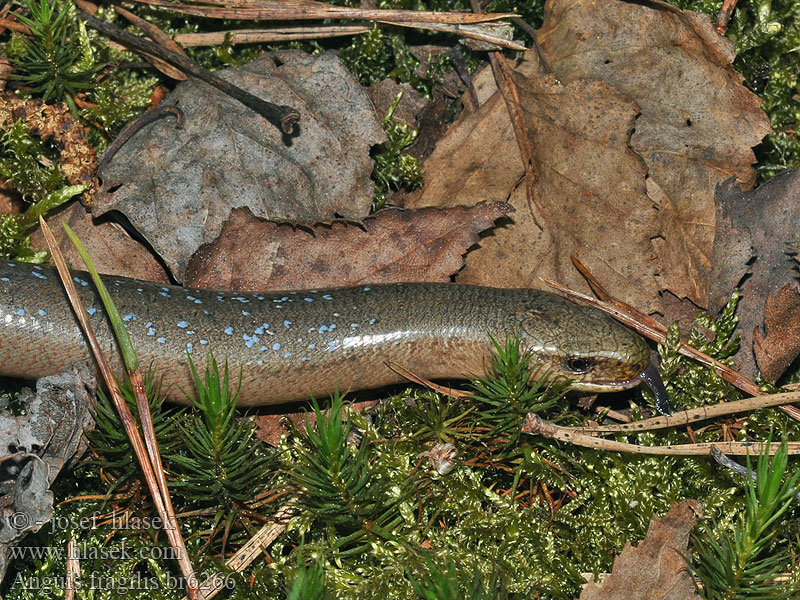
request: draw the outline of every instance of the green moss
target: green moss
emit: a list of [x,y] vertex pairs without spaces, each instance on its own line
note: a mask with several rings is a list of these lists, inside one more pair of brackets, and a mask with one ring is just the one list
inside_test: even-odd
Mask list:
[[14,186],[29,206],[25,212],[18,215],[0,214],[0,259],[13,259],[42,263],[49,255],[45,252],[33,252],[30,248],[30,233],[38,224],[38,218],[85,190],[85,186],[67,186],[58,166],[58,152],[51,145],[32,135],[22,123],[18,121],[0,135],[0,178]]
[[417,158],[403,151],[416,139],[418,132],[406,122],[392,117],[402,97],[402,91],[396,98],[382,121],[382,126],[388,138],[388,142],[384,143],[374,154],[375,165],[372,176],[375,183],[375,194],[372,208],[373,212],[382,208],[385,204],[389,190],[397,190],[403,187],[412,190],[422,185],[423,181],[422,169]]
[[375,27],[366,34],[354,37],[350,45],[342,49],[339,53],[340,58],[361,84],[367,86],[375,84],[389,78],[408,83],[414,84],[418,83],[418,77],[413,73],[419,63],[411,54],[405,40],[403,32],[388,28]]

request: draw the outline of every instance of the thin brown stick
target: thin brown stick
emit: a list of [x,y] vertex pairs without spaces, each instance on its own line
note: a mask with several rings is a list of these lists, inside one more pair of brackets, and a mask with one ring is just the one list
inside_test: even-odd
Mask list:
[[722,36],[726,33],[729,21],[736,6],[738,0],[724,0],[723,4],[717,18],[717,20],[715,28],[718,34]]
[[127,434],[143,473],[159,516],[162,520],[166,534],[176,552],[177,559],[187,583],[188,596],[193,600],[199,600],[196,576],[179,529],[173,525],[175,522],[174,513],[171,519],[160,486],[136,423],[121,393],[115,377],[89,322],[88,314],[79,297],[63,255],[52,233],[44,219],[40,216],[40,226],[66,291],[69,301],[85,335]]
[[77,542],[74,536],[70,536],[67,545],[67,552],[64,600],[74,600],[75,596],[75,591],[80,587],[80,573],[79,552]]
[[800,392],[788,392],[784,393],[763,395],[730,402],[723,402],[715,405],[702,407],[674,413],[669,416],[660,416],[629,423],[606,425],[592,427],[574,428],[579,432],[591,435],[611,433],[641,432],[688,425],[712,418],[777,406],[787,403],[800,402]]
[[337,6],[321,2],[286,0],[270,0],[255,2],[248,0],[223,0],[189,4],[159,0],[134,0],[139,3],[162,7],[172,11],[219,19],[234,18],[246,20],[268,20],[283,21],[337,19],[379,21],[400,25],[409,22],[420,22],[456,24],[481,23],[513,18],[518,16],[512,13],[483,13],[373,9],[365,9]]
[[[505,58],[500,52],[489,52],[489,59],[497,87],[505,102],[519,150],[525,173],[525,181],[526,199],[529,210],[537,227],[543,229],[537,218],[537,212],[548,225],[549,220],[543,205],[539,201],[535,191],[538,180],[538,173],[535,166],[533,149],[528,133],[517,87],[513,80],[512,71]],[[554,245],[556,272],[560,279],[558,253],[558,246]],[[477,0],[471,0],[471,7],[475,13],[480,13],[480,6]]]
[[515,50],[526,50],[525,46],[513,41],[492,34],[484,29],[476,28],[477,24],[510,18],[515,15],[508,13],[499,13],[479,15],[461,12],[433,12],[377,9],[369,10],[355,8],[339,7],[317,2],[295,2],[289,1],[254,3],[248,2],[190,4],[167,2],[160,0],[135,0],[141,3],[165,8],[179,13],[218,19],[259,20],[287,20],[332,19],[366,20],[405,27],[445,32],[490,43],[498,46]]
[[376,22],[392,25],[400,25],[405,27],[437,31],[448,33],[489,43],[499,47],[517,51],[524,51],[528,48],[523,44],[493,34],[486,24],[456,24],[440,23],[425,21],[406,21],[399,23],[378,19]]
[[202,80],[228,95],[262,116],[275,126],[285,135],[292,135],[301,115],[291,107],[268,102],[225,80],[198,65],[184,56],[168,50],[151,41],[132,34],[110,23],[101,20],[77,8],[75,14],[92,28],[138,52],[154,55],[180,69],[185,73]]
[[[171,51],[181,55],[186,56],[185,52],[181,46],[168,35],[162,31],[155,25],[120,6],[114,5],[115,12],[123,17],[145,33],[154,42]],[[186,81],[188,78],[182,71],[157,57],[145,54],[144,57],[160,71],[169,77],[179,81]]]
[[632,421],[631,417],[614,410],[607,407],[601,406],[596,406],[592,409],[597,413],[609,417],[622,423],[631,423]]
[[[660,446],[647,446],[635,444],[630,444],[587,435],[573,428],[560,427],[531,413],[526,418],[522,429],[523,433],[542,436],[579,446],[608,451],[626,452],[649,455],[696,456],[703,456],[710,455],[714,446],[729,455],[752,455],[762,453],[767,445],[760,442],[719,442]],[[800,454],[800,442],[788,442],[788,454]],[[780,446],[771,443],[769,450],[772,455]]]
[[340,26],[298,27],[287,27],[268,29],[243,29],[213,32],[176,34],[173,39],[183,46],[191,47],[220,45],[224,43],[239,44],[277,42],[306,39],[320,39],[364,34],[370,31],[369,27],[360,25],[356,26]]
[[0,18],[0,26],[26,35],[30,35],[31,33],[30,29],[26,26],[12,19]]
[[415,374],[399,364],[386,360],[385,365],[396,373],[412,382],[440,393],[456,398],[466,398],[470,396],[470,393],[457,389],[439,385],[434,383],[429,380]]
[[[226,567],[237,573],[244,571],[260,554],[265,553],[270,544],[284,531],[288,522],[294,513],[295,502],[291,500],[278,509],[273,518],[273,523],[264,526],[243,546],[231,557],[225,563]],[[228,577],[220,574],[214,574],[201,583],[200,587],[204,600],[208,600],[214,597],[221,591],[228,588]]]

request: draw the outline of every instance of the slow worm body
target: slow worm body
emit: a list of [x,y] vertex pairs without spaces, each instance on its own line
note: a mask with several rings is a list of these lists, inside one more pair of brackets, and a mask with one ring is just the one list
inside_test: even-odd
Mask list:
[[[517,334],[540,366],[574,380],[576,390],[605,391],[629,388],[644,380],[654,390],[663,410],[669,410],[665,391],[649,361],[649,348],[642,338],[593,308],[580,307],[547,292],[432,283],[372,285],[322,290],[230,294],[168,286],[119,277],[104,276],[143,365],[153,365],[162,379],[162,391],[170,401],[185,403],[193,387],[186,354],[190,354],[201,369],[210,349],[221,364],[227,361],[234,381],[242,369],[241,406],[274,404],[343,391],[381,387],[402,381],[384,362],[390,360],[425,378],[460,378],[484,374],[492,351],[491,336],[500,341]],[[76,362],[91,359],[85,339],[68,304],[58,276],[52,268],[0,262],[0,374],[31,379],[60,372]],[[74,277],[90,315],[90,319],[112,365],[121,372],[117,349],[104,312],[87,274],[75,270]]]

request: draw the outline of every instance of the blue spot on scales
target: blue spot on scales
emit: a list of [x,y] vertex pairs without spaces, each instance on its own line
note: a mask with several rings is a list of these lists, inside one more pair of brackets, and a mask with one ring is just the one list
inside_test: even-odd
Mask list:
[[182,320],[178,322],[177,325],[180,328],[184,328],[184,329],[188,327],[188,323],[185,321]]
[[90,315],[94,315],[97,311],[97,309],[93,307],[87,309],[87,313]]
[[38,278],[43,279],[48,279],[48,277],[42,274],[35,271],[33,271],[32,274],[33,275]]
[[233,331],[233,327],[229,327],[231,326],[228,327],[224,329],[224,333],[228,335],[232,335]]
[[129,321],[134,320],[137,318],[135,314],[131,313],[123,317],[123,321]]

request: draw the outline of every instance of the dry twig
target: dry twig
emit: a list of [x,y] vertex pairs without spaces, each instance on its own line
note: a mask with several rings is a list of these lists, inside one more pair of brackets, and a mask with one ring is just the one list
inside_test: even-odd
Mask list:
[[[626,452],[650,455],[703,456],[711,454],[712,448],[716,447],[727,454],[734,455],[761,454],[767,446],[760,442],[717,442],[659,446],[647,446],[636,444],[631,444],[597,437],[583,433],[579,429],[558,426],[531,413],[526,418],[522,429],[523,433],[543,436],[579,446],[608,451]],[[788,442],[788,454],[800,454],[800,442]],[[769,447],[772,455],[779,447],[773,444]]]
[[[145,446],[136,423],[119,388],[115,377],[90,324],[88,314],[79,297],[63,255],[47,223],[40,215],[40,226],[66,291],[69,300],[88,342],[129,439],[146,481],[165,532],[172,545],[187,585],[188,595],[192,600],[199,600],[196,576],[183,540],[170,500],[154,434],[146,397],[144,401],[144,410],[139,406],[140,415],[149,453],[145,450]],[[138,383],[132,375],[133,388],[144,390],[144,385],[139,371]]]

